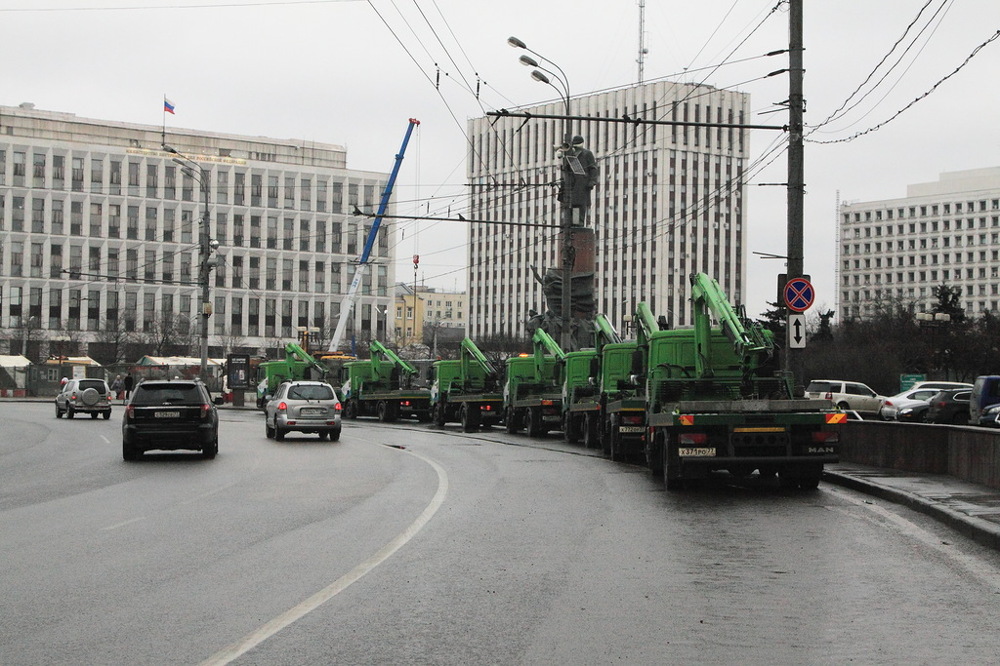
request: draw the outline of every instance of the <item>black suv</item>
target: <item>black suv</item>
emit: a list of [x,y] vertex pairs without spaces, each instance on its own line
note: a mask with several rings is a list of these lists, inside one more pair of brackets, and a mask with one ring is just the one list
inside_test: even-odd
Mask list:
[[204,458],[214,458],[218,451],[218,416],[216,407],[207,389],[200,380],[146,380],[135,386],[126,407],[122,424],[123,444],[123,457],[126,461],[139,459],[145,451],[156,449],[175,450],[180,449],[201,451]]

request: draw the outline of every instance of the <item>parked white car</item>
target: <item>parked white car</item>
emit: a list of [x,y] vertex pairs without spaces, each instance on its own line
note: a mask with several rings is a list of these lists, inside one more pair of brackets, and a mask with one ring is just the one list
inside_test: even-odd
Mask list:
[[904,409],[924,405],[937,392],[944,389],[957,388],[972,388],[972,384],[956,382],[928,380],[917,383],[905,391],[890,397],[886,398],[879,412],[879,417],[884,420],[897,420],[899,411]]
[[806,388],[805,396],[810,399],[823,400],[831,400],[837,408],[844,410],[851,410],[864,414],[877,415],[886,398],[880,395],[863,383],[840,380],[823,380],[812,380]]

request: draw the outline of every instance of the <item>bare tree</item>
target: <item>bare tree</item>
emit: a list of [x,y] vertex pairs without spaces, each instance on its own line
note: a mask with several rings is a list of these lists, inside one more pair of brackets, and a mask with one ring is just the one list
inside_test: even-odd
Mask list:
[[100,326],[95,336],[95,340],[88,345],[88,352],[90,356],[103,365],[108,366],[118,365],[128,360],[135,352],[136,334],[129,330],[124,319],[105,319],[100,322]]

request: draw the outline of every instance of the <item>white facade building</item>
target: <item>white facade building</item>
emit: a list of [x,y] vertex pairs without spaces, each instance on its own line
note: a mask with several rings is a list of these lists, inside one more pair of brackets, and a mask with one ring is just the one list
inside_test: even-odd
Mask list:
[[[632,314],[638,301],[645,300],[657,316],[663,315],[676,327],[692,325],[689,274],[703,271],[718,280],[733,302],[743,299],[746,275],[744,170],[748,153],[748,132],[736,128],[656,125],[574,121],[572,133],[581,135],[598,160],[599,182],[593,192],[589,219],[596,232],[596,306],[621,331],[625,315]],[[471,144],[468,159],[470,190],[470,233],[468,289],[470,337],[496,334],[523,335],[529,310],[544,311],[546,304],[531,267],[542,273],[557,264],[559,206],[556,197],[560,172],[555,149],[563,133],[563,120],[483,117],[469,121]],[[749,95],[704,86],[660,81],[571,99],[572,115],[577,116],[679,121],[695,123],[743,124],[748,121]],[[516,111],[555,115],[566,113],[563,101]],[[491,220],[556,227],[496,225]]]
[[842,204],[840,208],[840,235],[838,265],[839,302],[837,311],[842,319],[869,317],[878,308],[891,303],[911,305],[918,311],[930,311],[937,301],[932,292],[934,287],[944,285],[961,288],[963,308],[969,317],[988,311],[997,312],[1000,299],[1000,167],[943,173],[936,182],[908,185],[906,198]]
[[[319,329],[328,343],[372,220],[347,215],[355,206],[372,211],[389,175],[347,169],[345,148],[333,145],[194,131],[80,118],[72,114],[41,111],[28,104],[0,108],[0,324],[10,347],[20,347],[20,340],[72,335],[83,344],[104,339],[112,329],[151,339],[169,324],[200,332],[199,236],[204,213],[201,173],[207,173],[209,236],[218,242],[219,265],[210,274],[210,356],[218,356],[236,346],[251,350],[279,347],[298,338],[299,328]],[[359,337],[371,335],[384,339],[394,279],[389,225],[383,225],[372,256],[381,260],[367,273],[348,331]],[[195,170],[181,165],[163,144],[174,148]]]

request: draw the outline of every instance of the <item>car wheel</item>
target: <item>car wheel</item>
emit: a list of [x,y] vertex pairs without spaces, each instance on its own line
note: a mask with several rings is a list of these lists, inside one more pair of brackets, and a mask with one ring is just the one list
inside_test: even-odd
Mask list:
[[283,441],[285,438],[285,434],[286,434],[285,430],[281,428],[277,425],[276,419],[273,427],[275,439],[278,441]]
[[275,435],[275,431],[270,422],[265,419],[265,434],[268,439],[273,439]]
[[846,402],[843,401],[837,404],[837,408],[845,411],[850,409],[850,405]]
[[332,431],[329,434],[329,439],[332,441],[338,441],[340,438],[341,432],[340,428],[336,430]]
[[126,461],[134,461],[138,459],[141,454],[134,445],[127,442],[123,440],[123,459]]
[[109,420],[111,416],[111,411],[109,410],[103,413],[103,417],[105,420]]
[[55,405],[55,416],[57,419],[62,417],[62,411],[59,407],[57,403]]
[[952,421],[953,425],[969,425],[970,419],[969,414],[960,412],[954,415]]
[[72,419],[75,415],[75,411],[72,405],[68,405],[66,413],[67,418]]
[[91,412],[91,418],[96,420],[99,416],[99,413],[97,412]]
[[212,443],[208,445],[203,448],[202,453],[203,458],[208,459],[213,459],[217,456],[218,450],[218,439],[214,439]]
[[322,431],[318,433],[318,438],[320,441],[324,441],[327,439],[328,433]]

